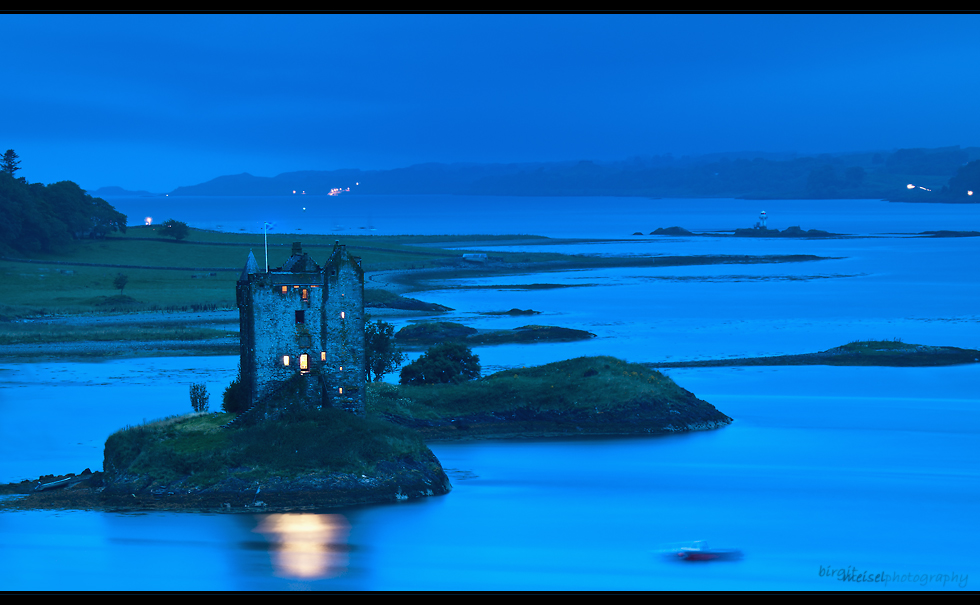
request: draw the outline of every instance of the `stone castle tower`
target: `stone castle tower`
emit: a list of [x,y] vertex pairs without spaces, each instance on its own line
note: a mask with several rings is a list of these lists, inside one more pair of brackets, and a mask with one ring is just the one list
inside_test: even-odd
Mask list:
[[240,311],[241,357],[241,379],[256,417],[270,417],[277,413],[264,400],[288,380],[298,375],[302,381],[306,405],[339,407],[360,415],[364,410],[364,386],[366,370],[363,293],[364,277],[359,258],[350,256],[345,246],[338,241],[321,269],[308,254],[303,253],[299,242],[293,243],[291,256],[280,268],[261,273],[251,252],[237,285],[237,303]]

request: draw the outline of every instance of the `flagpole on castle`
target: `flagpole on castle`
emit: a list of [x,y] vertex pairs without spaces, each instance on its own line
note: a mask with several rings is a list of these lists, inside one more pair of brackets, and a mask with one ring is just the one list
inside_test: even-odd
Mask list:
[[268,261],[268,251],[267,234],[270,223],[266,222],[264,224],[264,232],[265,254],[265,258],[266,274],[269,270]]

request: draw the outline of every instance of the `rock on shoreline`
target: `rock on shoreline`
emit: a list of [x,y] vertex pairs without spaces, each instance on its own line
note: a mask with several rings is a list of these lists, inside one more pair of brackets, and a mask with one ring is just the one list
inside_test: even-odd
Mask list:
[[26,494],[26,497],[0,501],[0,509],[31,510],[35,509],[138,510],[205,512],[281,512],[299,510],[321,510],[368,504],[388,503],[447,494],[453,487],[435,457],[427,460],[415,463],[381,463],[373,476],[344,473],[321,474],[313,472],[293,477],[270,476],[261,480],[248,481],[232,476],[203,488],[192,486],[187,476],[165,484],[155,483],[151,477],[136,475],[125,475],[109,480],[103,472],[92,473],[90,479],[65,488],[40,492],[33,491],[34,481],[0,486],[0,494]]

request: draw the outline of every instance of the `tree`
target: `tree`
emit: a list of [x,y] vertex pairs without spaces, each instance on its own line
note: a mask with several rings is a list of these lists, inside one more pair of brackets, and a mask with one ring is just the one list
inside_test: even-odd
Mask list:
[[0,162],[0,169],[14,177],[15,172],[19,169],[20,162],[19,157],[13,149],[9,149],[4,153],[1,164]]
[[192,383],[190,386],[190,396],[192,407],[195,412],[207,412],[209,408],[209,397],[205,383]]
[[115,288],[120,289],[120,295],[123,291],[128,282],[128,278],[126,275],[119,273],[113,282]]
[[179,241],[187,237],[189,230],[188,226],[184,223],[173,219],[170,219],[162,224],[163,229],[162,233],[166,236],[175,238],[175,240]]
[[365,326],[365,340],[367,356],[367,373],[366,380],[371,382],[371,373],[374,372],[373,382],[380,382],[385,374],[392,372],[404,361],[405,355],[396,348],[393,340],[394,332],[394,326],[386,322],[376,321]]
[[456,342],[449,342],[433,346],[417,360],[402,369],[400,376],[400,385],[418,385],[448,383],[458,383],[478,377],[480,373],[479,357],[473,354],[469,347],[462,343]]

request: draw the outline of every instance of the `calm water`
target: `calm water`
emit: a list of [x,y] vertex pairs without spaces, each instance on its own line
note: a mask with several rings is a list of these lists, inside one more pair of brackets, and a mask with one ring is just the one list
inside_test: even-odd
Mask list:
[[[450,495],[413,502],[304,515],[107,514],[76,511],[0,514],[0,589],[377,590],[555,589],[584,590],[975,589],[980,573],[975,512],[980,490],[980,365],[948,368],[728,368],[667,371],[677,382],[737,420],[722,430],[659,438],[516,441],[432,445],[455,485]],[[588,329],[598,337],[584,343],[477,348],[486,371],[603,353],[635,361],[801,353],[870,337],[980,348],[980,288],[976,263],[980,239],[927,240],[894,237],[822,241],[643,238],[633,242],[555,247],[560,251],[588,254],[813,254],[840,258],[812,263],[579,271],[459,282],[502,285],[501,290],[443,290],[420,296],[455,308],[452,318],[480,327],[516,327],[528,319],[478,316],[478,311],[530,308],[542,311],[532,322]],[[0,366],[0,482],[101,466],[101,444],[108,433],[128,424],[189,410],[187,384],[206,380],[214,402],[235,371],[236,358],[218,357]],[[693,229],[745,227],[764,208],[777,229],[791,224],[850,233],[910,233],[930,229],[980,229],[977,207],[891,205],[872,201],[838,202],[663,201],[573,198],[517,211],[531,202],[509,198],[439,198],[423,207],[456,212],[405,218],[406,229],[387,226],[377,208],[398,206],[393,195],[365,206],[361,198],[322,198],[337,209],[328,219],[312,226],[355,224],[360,211],[380,231],[443,233],[516,232],[610,238],[677,224]],[[668,543],[700,539],[745,550],[743,562],[687,565],[666,561],[653,551]],[[896,577],[887,583],[840,582],[830,572],[842,569]],[[589,284],[581,288],[522,291],[508,285],[545,282]],[[173,207],[173,217],[196,226],[193,213]],[[200,214],[203,227],[218,206],[212,199]],[[774,224],[785,212],[793,221]],[[402,208],[418,200],[402,196]]]

